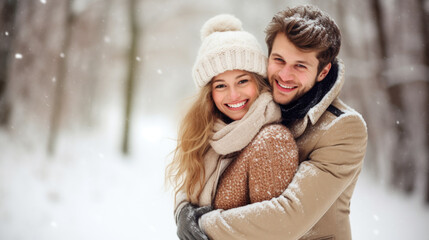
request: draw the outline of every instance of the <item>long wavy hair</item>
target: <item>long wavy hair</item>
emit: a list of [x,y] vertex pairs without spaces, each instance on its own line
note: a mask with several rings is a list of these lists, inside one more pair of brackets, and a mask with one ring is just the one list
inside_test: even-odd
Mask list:
[[[210,147],[209,141],[213,134],[213,127],[215,122],[220,119],[226,122],[231,121],[223,114],[216,107],[212,97],[212,84],[210,82],[200,90],[188,111],[181,122],[178,133],[177,146],[173,152],[173,159],[166,169],[166,180],[174,186],[175,195],[181,191],[185,192],[188,198],[192,202],[197,202],[202,190],[205,178],[204,163],[204,156],[209,151]],[[258,87],[258,94],[271,90],[268,81],[260,75],[252,73]],[[192,194],[197,191],[196,195]]]

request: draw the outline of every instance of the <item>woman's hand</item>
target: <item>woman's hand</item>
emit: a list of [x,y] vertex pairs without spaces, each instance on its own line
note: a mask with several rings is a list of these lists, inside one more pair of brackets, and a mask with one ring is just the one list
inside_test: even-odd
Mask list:
[[199,217],[208,212],[212,210],[212,207],[210,206],[199,207],[188,203],[181,210],[178,217],[177,228],[177,234],[180,240],[209,240],[205,234],[200,228],[198,222]]

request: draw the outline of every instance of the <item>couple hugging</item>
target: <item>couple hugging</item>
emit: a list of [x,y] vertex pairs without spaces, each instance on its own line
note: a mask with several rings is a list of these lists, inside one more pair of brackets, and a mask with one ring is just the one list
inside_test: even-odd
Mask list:
[[340,30],[331,17],[314,6],[305,5],[286,9],[276,14],[266,28],[267,57],[255,37],[242,29],[241,21],[231,15],[218,15],[208,20],[201,29],[202,42],[193,70],[193,79],[199,91],[192,105],[184,117],[179,129],[178,141],[171,164],[167,168],[167,173],[175,186],[175,216],[180,239],[346,239],[351,239],[351,233],[349,217],[351,197],[362,166],[367,144],[367,130],[362,116],[338,99],[344,80],[344,64],[337,58],[341,43]]

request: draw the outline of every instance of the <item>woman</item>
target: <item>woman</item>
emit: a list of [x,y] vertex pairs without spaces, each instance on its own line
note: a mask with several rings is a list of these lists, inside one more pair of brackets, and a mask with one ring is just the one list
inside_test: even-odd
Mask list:
[[173,162],[166,169],[176,186],[176,202],[175,210],[176,220],[183,207],[190,203],[199,206],[214,206],[215,208],[228,209],[259,201],[267,200],[280,195],[291,181],[298,164],[298,151],[292,135],[287,128],[277,123],[282,119],[279,107],[273,102],[266,79],[266,59],[261,47],[254,36],[242,30],[240,20],[230,15],[219,15],[207,21],[201,30],[202,42],[193,70],[193,78],[200,91],[197,98],[185,116],[179,129],[178,144],[174,154]]

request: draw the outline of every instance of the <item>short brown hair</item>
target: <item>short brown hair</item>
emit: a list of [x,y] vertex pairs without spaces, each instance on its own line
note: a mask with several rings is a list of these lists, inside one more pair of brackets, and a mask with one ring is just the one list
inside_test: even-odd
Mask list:
[[316,58],[319,60],[318,73],[329,63],[333,63],[340,50],[341,42],[341,34],[339,29],[335,22],[328,14],[313,6],[309,5],[305,5],[292,8],[288,8],[277,13],[269,24],[265,30],[266,34],[266,42],[268,49],[268,54],[271,54],[274,40],[278,33],[284,33],[289,40],[299,49],[312,51],[315,50],[319,51]]

